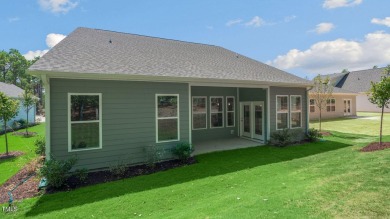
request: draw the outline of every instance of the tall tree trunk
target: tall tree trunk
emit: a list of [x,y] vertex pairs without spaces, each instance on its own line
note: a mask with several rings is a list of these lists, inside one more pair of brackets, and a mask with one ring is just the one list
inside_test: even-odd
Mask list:
[[322,110],[320,107],[320,111],[319,122],[319,130],[321,133],[321,129],[322,115]]
[[7,131],[7,121],[6,120],[2,120],[4,121],[4,129],[5,135],[6,149],[6,154],[8,157],[8,146]]
[[28,133],[28,131],[29,119],[28,115],[29,117],[28,113],[29,115],[29,109],[27,108],[26,112],[27,110],[27,118],[26,131],[26,136],[30,135]]
[[382,107],[381,116],[380,131],[380,145],[382,145],[382,133],[383,121],[384,107],[383,105]]

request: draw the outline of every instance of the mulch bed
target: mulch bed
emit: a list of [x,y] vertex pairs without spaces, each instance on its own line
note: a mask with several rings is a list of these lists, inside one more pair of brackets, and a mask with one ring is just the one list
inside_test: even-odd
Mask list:
[[6,153],[0,154],[0,160],[11,158],[17,157],[23,155],[24,153],[25,152],[17,151],[11,151],[13,152],[9,152],[7,156]]
[[379,150],[383,150],[389,148],[390,148],[390,142],[383,142],[381,146],[379,143],[380,142],[376,142],[372,143],[368,145],[361,149],[359,150],[362,152],[370,152]]
[[198,162],[192,157],[184,163],[179,160],[173,160],[165,161],[158,163],[153,167],[144,164],[142,165],[132,166],[128,167],[123,175],[119,176],[114,175],[113,173],[108,170],[104,170],[92,172],[88,173],[87,179],[83,182],[78,179],[77,177],[73,176],[69,177],[69,178],[63,187],[59,188],[54,188],[50,187],[46,189],[46,193],[53,193],[61,191],[67,191],[86,186],[118,180],[142,175],[146,175],[179,167],[193,164]]
[[20,136],[31,137],[36,135],[38,133],[34,132],[28,132],[28,135],[25,131],[23,132],[13,132],[12,135]]

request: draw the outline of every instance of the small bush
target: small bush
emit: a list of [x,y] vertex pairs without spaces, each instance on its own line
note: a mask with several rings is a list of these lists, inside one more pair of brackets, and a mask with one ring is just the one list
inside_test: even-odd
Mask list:
[[284,147],[292,143],[292,136],[289,130],[290,129],[285,129],[277,131],[276,131],[271,134],[270,139],[270,144],[273,145],[280,147]]
[[145,150],[147,158],[147,165],[150,167],[154,168],[156,163],[158,163],[163,159],[165,152],[163,148],[155,145],[150,145],[146,147]]
[[20,120],[17,120],[18,125],[19,123],[19,128],[25,128],[27,125],[27,120],[23,119],[18,119]]
[[37,155],[41,155],[44,156],[45,154],[45,143],[46,145],[45,138],[43,137],[39,137],[35,140],[34,144],[35,146],[35,152]]
[[127,169],[127,165],[122,161],[118,161],[117,163],[109,166],[109,171],[115,176],[120,177],[125,175]]
[[323,137],[321,133],[320,134],[319,130],[312,128],[311,128],[308,130],[307,137],[310,142],[315,142],[317,141]]
[[51,160],[46,161],[40,170],[40,175],[46,177],[49,186],[56,188],[62,187],[70,175],[69,171],[70,171],[77,161],[77,159],[76,158],[72,158],[67,160],[57,160],[53,158],[49,159]]
[[79,178],[80,182],[85,183],[88,177],[88,170],[85,168],[81,168],[83,169],[78,169],[73,173],[73,177],[74,175],[78,180]]
[[172,153],[176,156],[183,162],[187,161],[191,156],[192,151],[193,153],[192,145],[188,143],[183,142],[178,144],[172,149]]

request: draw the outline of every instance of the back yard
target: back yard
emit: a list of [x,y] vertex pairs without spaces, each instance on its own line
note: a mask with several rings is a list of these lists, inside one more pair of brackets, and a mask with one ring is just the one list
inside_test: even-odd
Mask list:
[[[268,146],[213,153],[197,156],[197,164],[148,175],[82,188],[69,192],[62,192],[29,199],[16,203],[18,212],[6,214],[10,217],[66,218],[138,218],[142,217],[153,218],[280,218],[336,217],[360,218],[364,217],[377,218],[390,218],[390,190],[390,149],[368,153],[358,152],[360,148],[377,139],[378,125],[377,114],[359,114],[361,118],[324,122],[323,128],[331,131],[332,136],[326,137],[326,141],[282,148]],[[390,116],[386,115],[385,141],[390,141]]]

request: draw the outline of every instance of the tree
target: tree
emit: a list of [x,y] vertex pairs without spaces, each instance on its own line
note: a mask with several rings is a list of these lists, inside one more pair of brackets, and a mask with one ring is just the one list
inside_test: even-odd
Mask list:
[[7,129],[7,122],[11,119],[17,115],[19,106],[19,101],[11,99],[12,98],[7,97],[4,93],[0,92],[0,120],[2,120],[4,124],[5,139],[6,147],[6,154],[8,157],[8,148]]
[[0,50],[0,70],[2,75],[0,79],[2,82],[6,82],[6,75],[8,68],[7,70],[9,63],[9,57],[8,53],[2,50],[1,52]]
[[27,116],[26,117],[27,122],[26,127],[26,134],[24,135],[28,136],[29,135],[28,130],[29,123],[29,119],[28,114],[29,116],[29,111],[30,111],[32,107],[34,107],[38,100],[38,98],[33,95],[30,91],[29,89],[26,89],[24,93],[20,96],[22,104],[23,107],[25,108]]
[[319,118],[319,131],[321,131],[322,114],[322,110],[326,108],[328,102],[332,96],[333,89],[333,85],[330,83],[330,79],[328,76],[324,78],[319,75],[313,79],[314,81],[314,87],[312,88],[312,92],[309,94],[310,98],[315,100],[315,103],[318,108],[320,113]]
[[384,107],[389,108],[390,102],[390,65],[386,65],[388,66],[384,69],[384,74],[381,78],[381,82],[371,82],[371,87],[369,93],[369,101],[374,104],[376,104],[380,109],[381,107],[381,112],[380,133],[380,145],[382,145],[382,131],[383,123]]

